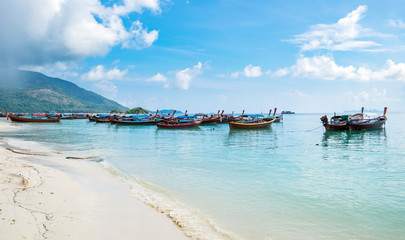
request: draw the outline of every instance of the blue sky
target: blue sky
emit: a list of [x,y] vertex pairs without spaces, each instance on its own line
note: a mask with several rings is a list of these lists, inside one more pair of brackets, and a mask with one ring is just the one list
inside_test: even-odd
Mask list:
[[22,69],[38,71],[51,76],[62,78],[114,100],[128,107],[144,107],[151,110],[172,108],[194,112],[216,112],[219,108],[228,112],[267,112],[271,108],[301,112],[330,112],[365,108],[380,109],[387,105],[390,111],[404,111],[405,85],[405,5],[403,1],[314,1],[170,0],[161,1],[157,0],[43,0],[37,1],[12,0],[0,2],[0,26],[2,30],[0,49],[2,63]]

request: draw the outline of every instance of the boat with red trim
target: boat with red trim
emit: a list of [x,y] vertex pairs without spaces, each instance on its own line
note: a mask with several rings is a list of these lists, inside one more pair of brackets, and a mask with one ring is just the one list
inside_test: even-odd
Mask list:
[[379,128],[383,126],[386,123],[387,119],[386,115],[387,109],[387,107],[385,107],[384,110],[384,114],[381,116],[379,116],[368,119],[362,118],[364,119],[353,119],[349,121],[347,125],[349,130],[362,130]]

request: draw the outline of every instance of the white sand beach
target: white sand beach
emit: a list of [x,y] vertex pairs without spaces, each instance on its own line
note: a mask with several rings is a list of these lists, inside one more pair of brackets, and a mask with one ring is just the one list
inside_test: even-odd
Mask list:
[[[110,173],[94,162],[79,160],[66,160],[67,155],[59,152],[38,152],[24,143],[8,139],[0,139],[0,235],[2,240],[29,239],[139,239],[145,240],[160,239],[188,239],[178,227],[166,216],[149,207],[131,196],[129,187],[121,180]],[[0,121],[0,131],[4,132],[14,126],[6,122]]]

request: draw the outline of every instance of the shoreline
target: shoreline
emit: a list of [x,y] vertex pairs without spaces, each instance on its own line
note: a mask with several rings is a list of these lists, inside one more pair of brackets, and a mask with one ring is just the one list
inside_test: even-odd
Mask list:
[[[3,239],[143,239],[174,239],[184,240],[188,239],[179,227],[174,224],[172,219],[131,196],[133,193],[128,185],[95,162],[71,159],[67,160],[67,154],[35,148],[17,140],[4,138],[0,138],[0,188],[2,192],[0,196],[0,234]],[[6,132],[11,125],[0,120],[0,131]]]

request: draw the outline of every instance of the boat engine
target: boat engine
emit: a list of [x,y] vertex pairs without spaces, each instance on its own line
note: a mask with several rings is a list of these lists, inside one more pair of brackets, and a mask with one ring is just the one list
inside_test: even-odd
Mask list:
[[320,119],[324,125],[327,124],[328,124],[328,119],[326,115],[325,115],[320,118]]

